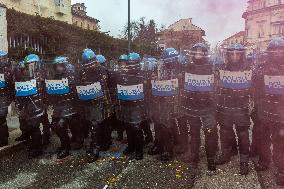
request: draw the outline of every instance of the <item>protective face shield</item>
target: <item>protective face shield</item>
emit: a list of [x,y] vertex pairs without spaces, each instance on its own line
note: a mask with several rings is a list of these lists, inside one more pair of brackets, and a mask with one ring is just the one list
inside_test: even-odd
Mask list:
[[157,66],[157,60],[154,58],[144,58],[142,62],[141,63],[141,70],[146,71],[154,71]]
[[121,61],[118,63],[119,69],[119,70],[127,72],[128,68],[127,70],[127,61]]
[[55,64],[54,67],[55,73],[58,74],[62,74],[66,72],[66,68],[65,64]]
[[164,50],[162,57],[162,60],[165,68],[171,70],[169,69],[174,69],[178,67],[179,61],[179,55],[178,51],[177,51],[173,48],[166,48],[168,49]]
[[194,64],[204,64],[208,62],[208,54],[207,50],[205,50],[202,48],[198,47],[197,49],[196,47],[192,53],[192,60]]
[[136,72],[140,71],[140,63],[141,59],[139,54],[137,53],[130,53],[128,56],[128,57],[127,61],[120,61],[119,64],[120,70],[124,72],[133,73],[138,73]]
[[239,63],[239,62],[243,61],[244,57],[244,52],[236,50],[232,51],[230,51],[226,54],[228,54],[228,58],[229,62],[235,63]]
[[69,62],[68,57],[60,56],[58,57],[56,57],[53,62],[53,68],[54,72],[56,75],[60,75],[66,73],[66,69],[67,71],[66,66],[67,66]]
[[197,60],[199,60],[203,58],[207,55],[205,52],[203,52],[202,48],[197,48],[195,54],[194,53],[194,58]]
[[24,76],[31,78],[35,78],[37,71],[38,73],[39,67],[38,62],[32,62],[28,63],[25,63],[21,65],[21,68],[24,73]]

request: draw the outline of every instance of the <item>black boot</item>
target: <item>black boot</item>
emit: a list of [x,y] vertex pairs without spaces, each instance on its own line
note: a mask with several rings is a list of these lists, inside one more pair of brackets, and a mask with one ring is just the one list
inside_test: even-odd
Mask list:
[[168,152],[163,152],[161,155],[160,159],[162,160],[160,161],[168,161],[172,160],[173,156],[172,153]]
[[38,157],[42,155],[42,151],[38,151],[30,150],[28,154],[28,158],[31,159],[37,158]]
[[91,130],[91,138],[92,140],[90,144],[89,148],[86,153],[87,159],[88,162],[90,163],[94,162],[99,159],[99,152],[100,148],[99,144],[100,144],[102,139],[101,132],[101,125],[92,125]]
[[269,166],[268,166],[263,163],[258,162],[258,163],[255,164],[255,170],[259,172],[263,171],[267,171],[269,168]]
[[83,141],[80,139],[77,140],[71,143],[71,148],[74,150],[79,150],[83,147],[84,141]]
[[42,139],[41,132],[39,128],[39,126],[34,126],[36,127],[31,130],[31,148],[29,152],[29,157],[30,159],[35,158],[41,155],[42,153]]
[[134,152],[136,150],[132,147],[127,146],[125,150],[123,152],[124,155],[128,155]]
[[69,148],[62,147],[61,146],[60,151],[58,151],[57,155],[57,159],[61,159],[60,160],[65,158],[69,156],[70,155]]
[[243,162],[241,163],[240,164],[240,170],[239,174],[243,175],[247,175],[249,172],[249,167],[247,162]]
[[208,170],[211,171],[216,171],[216,166],[215,159],[213,158],[208,158],[207,160],[208,166]]
[[227,153],[225,152],[224,154],[224,152],[217,158],[216,163],[216,165],[223,165],[230,162],[231,160],[231,153]]
[[92,163],[98,160],[99,158],[99,148],[98,146],[94,147],[91,146],[87,151],[86,154],[88,163]]
[[191,160],[188,164],[188,167],[191,169],[197,169],[198,167],[198,162],[192,161]]
[[61,128],[60,132],[57,133],[57,134],[59,137],[61,143],[61,147],[59,148],[58,149],[57,155],[57,159],[63,159],[69,156],[70,154],[70,148],[71,150],[70,143],[70,139],[68,135],[68,133],[66,129],[67,128]]
[[6,139],[1,139],[0,142],[0,147],[3,147],[8,145],[8,138],[4,138]]
[[136,133],[135,136],[136,136],[135,139],[135,159],[138,160],[142,160],[143,158],[143,149],[144,139],[143,132],[139,127],[137,128],[136,128],[134,132]]
[[21,136],[16,138],[15,141],[19,142],[24,141],[26,141],[28,138],[29,137],[25,134],[23,132]]
[[8,128],[6,120],[6,117],[0,117],[0,147],[2,147],[8,145],[8,139],[9,135]]
[[155,145],[149,150],[148,154],[151,155],[156,155],[161,153],[162,152],[160,148],[156,145]]
[[136,151],[136,154],[135,159],[138,160],[142,160],[144,158],[143,153],[143,149],[140,151]]

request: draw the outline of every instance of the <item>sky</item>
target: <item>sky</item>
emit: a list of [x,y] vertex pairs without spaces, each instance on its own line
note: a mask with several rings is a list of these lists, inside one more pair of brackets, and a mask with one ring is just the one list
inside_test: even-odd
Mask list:
[[[172,0],[131,0],[131,20],[137,20],[142,17],[146,17],[148,19],[154,19],[159,26],[164,25],[168,26],[173,23],[182,18],[192,18],[193,24],[202,28],[206,33],[205,39],[212,44],[215,44],[240,31],[244,30],[244,21],[242,15],[247,6],[247,0]],[[85,3],[87,7],[87,14],[90,16],[100,20],[101,31],[103,32],[110,31],[110,36],[118,37],[127,21],[127,9],[128,7],[127,0],[70,0],[74,3]]]

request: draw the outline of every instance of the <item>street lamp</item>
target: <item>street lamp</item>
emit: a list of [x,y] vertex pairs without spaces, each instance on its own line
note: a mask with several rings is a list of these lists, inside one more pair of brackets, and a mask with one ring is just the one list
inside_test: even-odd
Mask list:
[[130,53],[131,43],[131,37],[130,34],[131,36],[130,30],[130,26],[131,28],[130,23],[130,0],[128,0],[128,53]]

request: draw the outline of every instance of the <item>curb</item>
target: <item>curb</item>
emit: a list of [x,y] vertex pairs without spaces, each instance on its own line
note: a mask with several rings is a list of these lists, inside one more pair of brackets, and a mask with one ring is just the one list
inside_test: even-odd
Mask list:
[[20,150],[24,148],[26,143],[25,141],[21,142],[17,142],[13,144],[6,146],[2,148],[0,148],[0,155],[1,157],[9,155],[15,151]]

